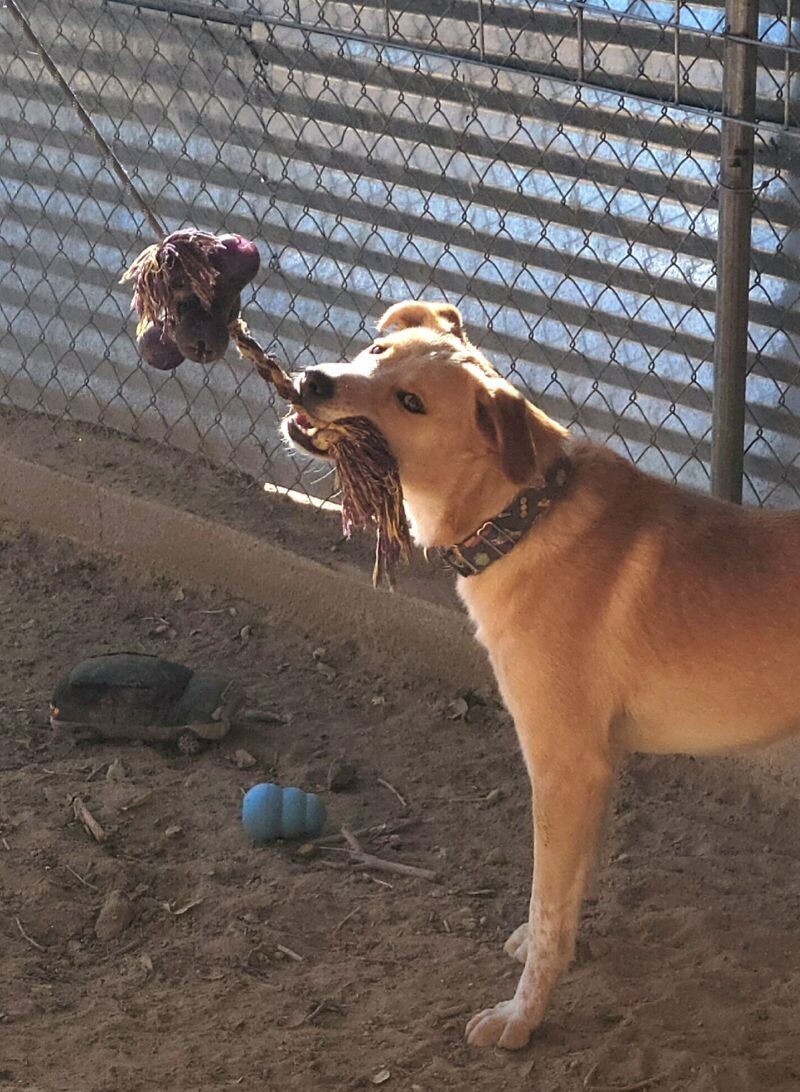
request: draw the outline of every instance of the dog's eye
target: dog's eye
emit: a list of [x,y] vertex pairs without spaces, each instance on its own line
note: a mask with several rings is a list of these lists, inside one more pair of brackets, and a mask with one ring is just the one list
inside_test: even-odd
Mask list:
[[380,355],[388,350],[388,346],[376,343],[370,347],[369,352],[374,355]]
[[397,396],[404,409],[411,413],[418,414],[425,414],[425,409],[423,402],[416,394],[410,392],[398,391]]

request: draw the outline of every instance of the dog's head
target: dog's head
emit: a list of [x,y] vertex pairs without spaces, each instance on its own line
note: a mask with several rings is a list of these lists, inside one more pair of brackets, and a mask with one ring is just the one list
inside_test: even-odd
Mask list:
[[565,431],[530,404],[496,372],[465,335],[460,312],[452,305],[405,301],[388,309],[378,322],[379,336],[350,363],[325,364],[305,371],[300,383],[303,412],[288,418],[286,432],[297,449],[324,458],[324,424],[355,415],[365,417],[383,433],[398,464],[404,492],[417,539],[424,545],[443,545],[458,540],[494,514],[524,486],[543,480],[543,473],[558,453]]

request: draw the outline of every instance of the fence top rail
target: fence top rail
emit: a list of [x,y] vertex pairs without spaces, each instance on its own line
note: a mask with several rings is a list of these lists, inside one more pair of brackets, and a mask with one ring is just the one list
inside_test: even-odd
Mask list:
[[[728,42],[753,47],[761,76],[755,119],[735,119],[739,125],[795,139],[800,133],[800,106],[797,79],[800,74],[800,21],[792,14],[792,0],[786,0],[785,11],[775,2],[762,11],[758,34],[751,38],[729,32],[721,5],[680,0],[640,0],[634,12],[632,0],[588,0],[510,0],[489,10],[482,0],[407,0],[402,5],[370,0],[356,8],[332,0],[322,3],[305,0],[285,0],[279,12],[266,12],[252,0],[245,10],[231,10],[198,0],[105,0],[106,7],[130,7],[229,26],[258,44],[269,33],[292,30],[373,48],[381,57],[387,49],[440,63],[546,78],[558,85],[612,94],[720,122],[726,115],[721,95],[723,54]],[[511,39],[500,42],[496,33],[516,34],[519,38],[541,30],[550,43],[549,56],[530,57]],[[448,34],[422,33],[420,20],[432,27],[451,26]],[[697,64],[705,67],[702,85],[698,83]],[[616,51],[626,56],[605,62]],[[636,72],[628,71],[635,54]]]

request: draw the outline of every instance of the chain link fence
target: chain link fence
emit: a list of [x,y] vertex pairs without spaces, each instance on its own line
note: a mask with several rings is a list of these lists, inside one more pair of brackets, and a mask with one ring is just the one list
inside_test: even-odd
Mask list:
[[[554,417],[622,450],[646,469],[704,490],[709,486],[725,12],[720,3],[685,0],[421,0],[400,4],[327,0],[161,0],[31,0],[24,6],[32,27],[168,230],[188,225],[239,232],[258,241],[264,265],[244,309],[255,334],[294,366],[345,358],[363,346],[383,308],[406,297],[445,298],[462,308],[474,340],[506,375]],[[205,454],[281,486],[327,497],[332,480],[284,448],[277,426],[281,408],[235,354],[208,368],[187,362],[172,376],[141,367],[134,348],[129,294],[116,284],[123,269],[152,238],[141,215],[8,13],[0,8],[0,103],[4,139],[0,161],[0,401],[28,410],[101,425]],[[798,25],[789,0],[762,0],[758,38],[745,476],[747,501],[791,506],[800,499],[800,330],[798,254],[800,211]]]

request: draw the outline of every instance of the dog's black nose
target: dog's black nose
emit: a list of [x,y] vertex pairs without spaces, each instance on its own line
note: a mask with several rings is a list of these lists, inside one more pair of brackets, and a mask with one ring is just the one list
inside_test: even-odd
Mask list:
[[319,369],[310,369],[305,371],[300,382],[300,391],[303,402],[309,401],[318,402],[329,400],[335,395],[335,380]]

